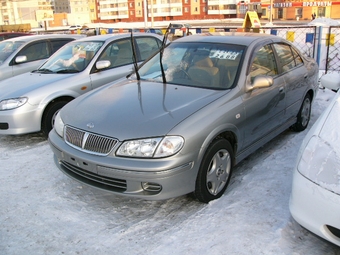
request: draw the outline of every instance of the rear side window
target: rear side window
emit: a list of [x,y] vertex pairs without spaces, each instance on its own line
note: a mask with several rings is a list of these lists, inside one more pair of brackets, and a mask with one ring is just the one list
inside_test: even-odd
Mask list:
[[285,44],[274,44],[275,49],[277,53],[282,69],[283,72],[286,72],[295,67],[296,65],[291,47],[289,45]]
[[61,39],[59,40],[54,40],[50,41],[52,49],[52,51],[50,55],[54,54],[57,50],[69,42],[74,41],[71,39]]
[[150,37],[144,37],[140,38],[136,38],[136,43],[140,53],[140,60],[143,61],[147,59],[148,58],[160,48],[161,43],[158,39]]
[[297,50],[292,47],[292,50],[296,66],[297,66],[303,63],[303,61],[301,57],[297,51]]

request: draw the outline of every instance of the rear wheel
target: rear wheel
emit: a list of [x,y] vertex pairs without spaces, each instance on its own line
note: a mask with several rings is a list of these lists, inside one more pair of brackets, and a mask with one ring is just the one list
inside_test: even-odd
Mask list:
[[307,94],[304,99],[298,114],[296,123],[293,126],[292,124],[292,129],[295,131],[302,131],[306,129],[310,120],[311,108],[311,96],[308,94]]
[[203,158],[198,174],[194,194],[197,199],[202,202],[207,203],[212,200],[216,199],[222,196],[226,189],[230,180],[234,161],[233,151],[231,146],[229,142],[224,139],[220,138],[213,141],[207,150]]
[[60,109],[68,103],[68,101],[57,101],[52,104],[45,110],[42,121],[41,129],[45,136],[48,136],[49,133],[52,129],[54,125],[55,118]]

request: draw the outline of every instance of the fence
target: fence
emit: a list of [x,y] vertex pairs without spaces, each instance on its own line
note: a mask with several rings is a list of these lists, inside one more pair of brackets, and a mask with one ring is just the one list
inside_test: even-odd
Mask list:
[[[274,26],[272,27],[262,27],[259,32],[275,35],[283,38],[289,41],[299,49],[305,55],[316,59],[320,69],[326,73],[329,71],[335,71],[340,72],[340,47],[339,43],[340,39],[340,26],[327,26],[323,27],[315,26]],[[210,27],[195,27],[183,29],[170,29],[170,33],[174,36],[187,36],[193,34],[220,32],[235,32],[241,29],[239,27],[212,26]],[[128,28],[124,29],[110,29],[108,30],[103,28],[103,30],[107,30],[106,33],[119,33],[132,31]],[[159,30],[166,31],[166,28],[160,28]],[[70,33],[69,31],[65,31],[63,32]],[[137,32],[136,28],[133,32]]]

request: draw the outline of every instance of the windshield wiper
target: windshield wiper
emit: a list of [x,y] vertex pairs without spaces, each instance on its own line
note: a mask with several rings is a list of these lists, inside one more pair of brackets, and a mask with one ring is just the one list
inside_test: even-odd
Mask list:
[[138,66],[136,54],[136,50],[134,42],[133,34],[132,30],[133,32],[133,29],[131,29],[131,43],[133,55],[134,61],[134,66],[137,80],[139,81],[140,80],[140,76],[138,70]]
[[166,79],[164,69],[162,62],[162,59],[164,50],[167,40],[169,32],[171,25],[171,23],[170,23],[163,38],[163,39],[160,51],[160,64],[162,75],[163,84],[164,83],[166,83]]
[[54,73],[52,70],[45,68],[41,69],[38,69],[31,72],[33,73],[37,73],[35,72],[42,73]]
[[63,69],[56,72],[57,73],[79,73],[80,71],[73,69]]

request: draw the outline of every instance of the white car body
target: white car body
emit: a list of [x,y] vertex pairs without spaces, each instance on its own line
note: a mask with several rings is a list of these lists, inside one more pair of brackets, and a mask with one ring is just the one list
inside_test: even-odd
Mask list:
[[[340,246],[340,132],[339,128],[340,120],[340,89],[332,101],[307,134],[300,148],[294,172],[292,190],[290,201],[290,210],[293,217],[300,225],[319,236],[339,246]],[[327,74],[321,78],[321,85],[332,90],[340,88],[340,75],[336,73],[331,74]]]
[[[44,35],[34,35],[17,37],[0,42],[0,81],[28,72],[35,70],[41,65],[53,54],[61,47],[65,44],[74,40],[81,38],[85,36],[79,35],[53,34],[48,34]],[[14,45],[10,49],[10,45]]]

